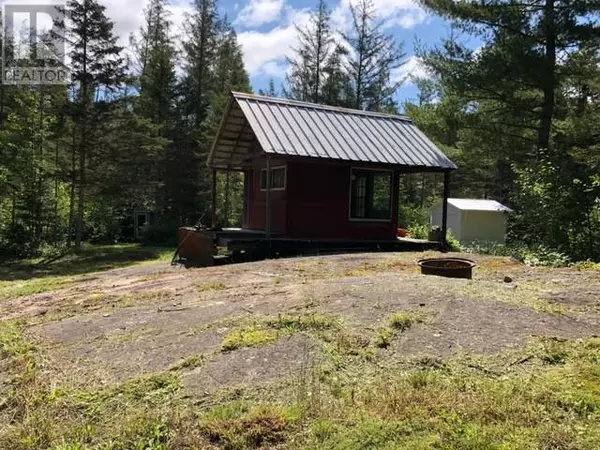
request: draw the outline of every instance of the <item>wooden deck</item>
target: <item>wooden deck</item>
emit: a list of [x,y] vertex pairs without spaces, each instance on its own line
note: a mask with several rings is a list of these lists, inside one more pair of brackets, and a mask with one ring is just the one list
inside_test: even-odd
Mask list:
[[212,232],[216,245],[227,250],[230,255],[225,262],[239,262],[259,260],[276,257],[309,256],[342,253],[371,252],[421,252],[431,250],[440,250],[440,243],[430,241],[401,238],[394,240],[359,240],[325,239],[291,238],[279,235],[273,235],[268,240],[264,231],[240,229],[224,229]]

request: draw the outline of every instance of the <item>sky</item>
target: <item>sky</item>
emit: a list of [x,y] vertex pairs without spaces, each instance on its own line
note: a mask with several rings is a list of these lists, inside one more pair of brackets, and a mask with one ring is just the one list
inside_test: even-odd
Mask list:
[[[219,0],[219,14],[228,16],[238,34],[238,39],[243,49],[245,65],[249,73],[254,91],[266,88],[272,78],[278,91],[284,81],[286,70],[285,57],[291,55],[297,39],[295,25],[302,26],[307,23],[310,12],[317,4],[317,0]],[[450,28],[447,23],[420,8],[415,0],[373,0],[379,17],[385,19],[386,25],[385,32],[393,36],[402,45],[406,56],[404,65],[393,73],[393,78],[397,81],[408,77],[396,96],[399,101],[415,99],[418,91],[410,78],[427,76],[425,70],[414,55],[414,47],[417,40],[423,45],[431,47],[449,34]],[[115,31],[119,36],[121,45],[128,46],[130,34],[138,30],[143,20],[143,10],[148,0],[100,0],[107,8],[107,13],[115,24]],[[329,0],[328,5],[332,13],[333,28],[346,31],[349,25],[349,0]],[[190,11],[190,0],[170,0],[170,8],[176,29],[181,30],[186,12]],[[46,3],[54,0],[0,0],[0,3]]]

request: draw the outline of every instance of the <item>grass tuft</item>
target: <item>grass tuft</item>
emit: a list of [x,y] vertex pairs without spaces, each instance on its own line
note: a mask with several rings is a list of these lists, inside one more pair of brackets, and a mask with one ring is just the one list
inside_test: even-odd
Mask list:
[[226,289],[226,287],[224,283],[216,280],[211,280],[213,281],[203,282],[196,284],[197,291],[199,292],[222,291]]
[[341,326],[338,319],[323,315],[315,313],[311,314],[297,316],[279,315],[276,319],[270,318],[259,320],[232,331],[226,336],[221,346],[221,351],[231,351],[246,347],[258,347],[269,344],[284,336],[288,336],[298,332],[317,333],[322,333],[333,330],[338,330]]
[[227,352],[236,350],[245,347],[259,347],[275,341],[279,338],[279,333],[275,330],[265,328],[255,324],[247,327],[231,331],[225,338],[221,346],[221,351]]
[[403,332],[411,328],[414,324],[423,322],[424,318],[422,314],[410,312],[399,312],[392,315],[389,319],[389,326],[393,329],[398,331]]
[[297,411],[273,406],[260,405],[252,408],[247,404],[240,401],[220,406],[202,416],[200,423],[201,432],[213,443],[222,448],[237,450],[261,448],[271,448],[284,442],[286,438],[286,432],[297,419]]
[[388,318],[388,326],[384,327],[378,329],[376,334],[373,339],[373,343],[376,347],[384,349],[390,347],[397,334],[407,331],[415,324],[424,322],[425,318],[423,314],[419,312],[413,312],[407,311],[395,313]]
[[339,323],[335,318],[315,313],[306,315],[296,316],[279,315],[277,319],[273,320],[267,320],[266,325],[271,328],[278,330],[283,330],[288,332],[311,331],[324,331],[339,328]]

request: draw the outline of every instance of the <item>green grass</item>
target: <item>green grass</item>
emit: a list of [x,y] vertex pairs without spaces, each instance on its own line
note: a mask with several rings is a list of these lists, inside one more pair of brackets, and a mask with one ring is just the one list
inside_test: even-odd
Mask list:
[[276,318],[266,318],[254,320],[252,323],[246,324],[229,332],[224,339],[220,350],[226,352],[246,347],[260,347],[271,343],[284,336],[288,336],[295,333],[302,332],[311,332],[318,333],[330,330],[338,329],[340,325],[336,319],[331,317],[315,313],[296,316],[280,315]]
[[398,331],[403,332],[411,328],[414,324],[418,323],[422,323],[424,319],[422,314],[410,312],[399,312],[392,315],[389,319],[389,326],[393,329]]
[[227,334],[221,345],[221,351],[227,352],[236,350],[240,348],[249,347],[258,347],[266,345],[275,341],[279,338],[279,333],[275,330],[262,327],[259,325],[251,325],[249,326],[234,330]]
[[543,298],[544,292],[544,288],[539,282],[531,281],[521,281],[513,285],[509,285],[492,281],[479,280],[457,285],[456,289],[457,294],[470,299],[488,301],[496,301],[521,306],[525,306],[540,312],[559,315],[563,315],[568,312],[569,308],[563,305],[552,302]]
[[299,411],[294,408],[288,408],[272,405],[256,405],[252,406],[247,403],[238,401],[221,405],[202,415],[200,422],[200,430],[209,440],[222,448],[242,450],[260,448],[271,448],[276,445],[284,443],[288,436],[288,432],[299,418]]
[[389,370],[354,372],[340,383],[338,374],[335,384],[328,381],[320,390],[323,397],[328,388],[330,401],[336,406],[319,411],[319,417],[310,424],[308,444],[304,448],[319,449],[474,449],[595,449],[600,438],[600,429],[597,425],[600,415],[600,338],[562,343],[552,339],[536,340],[518,354],[506,355],[507,360],[519,360],[522,355],[534,356],[525,367],[499,365],[496,357],[481,358],[482,368],[495,365],[498,372],[472,369],[473,364],[457,359],[439,368],[417,368],[394,371]]
[[0,281],[0,300],[10,298],[21,297],[36,294],[55,291],[68,288],[75,284],[75,279],[72,277],[64,277],[59,277],[35,278],[34,279],[14,281]]
[[415,324],[424,322],[425,316],[419,312],[406,311],[402,312],[398,312],[391,315],[388,319],[388,324],[386,327],[382,327],[378,329],[373,340],[374,345],[379,348],[388,348],[399,333],[407,331]]
[[152,262],[163,261],[168,261],[172,253],[170,249],[146,247],[136,244],[128,244],[126,245],[102,246],[85,246],[81,252],[64,255],[51,260],[29,260],[4,264],[0,268],[0,299],[15,298],[65,289],[73,286],[78,280],[78,276],[86,274]]
[[[181,450],[189,448],[207,448],[246,450],[263,448],[343,450],[386,449],[498,450],[549,449],[596,450],[600,435],[600,338],[570,341],[547,338],[534,339],[523,349],[489,357],[458,356],[439,364],[423,358],[387,364],[384,359],[377,364],[358,363],[338,369],[317,365],[311,370],[299,370],[297,382],[259,390],[257,386],[247,386],[196,404],[183,396],[179,369],[142,377],[96,389],[57,387],[40,347],[27,338],[20,323],[0,323],[0,360],[9,385],[0,406],[0,449],[116,449]],[[203,355],[194,355],[181,362],[181,368],[203,364]],[[283,330],[290,328],[289,321],[281,320]]]
[[119,244],[117,245],[84,245],[81,251],[68,253],[49,259],[37,259],[12,262],[3,264],[0,270],[0,280],[10,281],[15,280],[27,280],[32,278],[47,277],[70,276],[103,271],[156,261],[169,261],[173,255],[174,249],[143,246],[139,244]]

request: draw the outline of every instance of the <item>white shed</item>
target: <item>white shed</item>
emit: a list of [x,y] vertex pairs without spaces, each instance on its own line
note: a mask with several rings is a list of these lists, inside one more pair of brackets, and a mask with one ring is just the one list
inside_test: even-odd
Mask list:
[[[501,244],[505,244],[507,224],[507,216],[512,210],[496,201],[492,200],[462,199],[450,198],[448,201],[448,228],[454,236],[462,243],[467,243],[475,241],[480,241],[493,242]],[[431,209],[431,222],[432,226],[442,226],[442,213],[443,207],[440,205]]]

